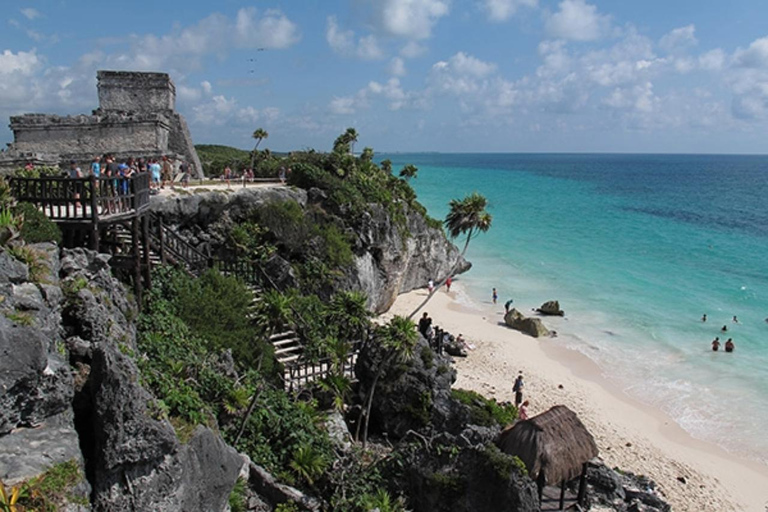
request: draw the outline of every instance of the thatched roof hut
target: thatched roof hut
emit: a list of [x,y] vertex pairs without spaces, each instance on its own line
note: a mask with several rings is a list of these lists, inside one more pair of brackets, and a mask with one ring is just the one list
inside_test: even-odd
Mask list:
[[584,472],[585,463],[598,455],[598,449],[593,437],[575,413],[562,404],[527,420],[518,422],[512,427],[502,432],[496,444],[505,453],[519,457],[525,464],[531,477],[538,481],[543,475],[543,482],[550,485],[572,480]]

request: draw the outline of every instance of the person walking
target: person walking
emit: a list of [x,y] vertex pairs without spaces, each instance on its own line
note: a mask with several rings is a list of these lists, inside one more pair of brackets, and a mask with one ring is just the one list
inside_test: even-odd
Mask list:
[[452,282],[452,277],[449,276],[446,281],[445,283],[446,285],[446,291],[449,292],[450,292],[450,290]]
[[434,282],[431,278],[428,282],[428,293],[431,295],[433,293],[434,289]]
[[515,406],[519,407],[523,400],[523,390],[525,386],[524,384],[522,371],[520,371],[513,385],[513,390],[515,393]]

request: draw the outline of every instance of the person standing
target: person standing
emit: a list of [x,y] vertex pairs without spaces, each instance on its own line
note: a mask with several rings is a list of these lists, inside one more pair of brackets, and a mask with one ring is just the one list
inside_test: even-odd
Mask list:
[[513,385],[513,390],[515,394],[515,406],[519,407],[523,400],[523,390],[525,386],[524,384],[522,371],[520,371]]
[[528,415],[527,410],[529,405],[529,401],[525,400],[520,406],[518,409],[518,416],[520,420],[526,420],[528,419]]
[[717,337],[712,341],[711,345],[712,347],[712,351],[718,351],[720,347],[720,344],[719,337]]
[[505,312],[508,313],[511,305],[514,302],[512,301],[514,300],[510,299],[505,303],[504,308],[505,306]]
[[91,174],[94,177],[99,178],[101,173],[101,169],[100,158],[99,156],[95,156],[90,166]]
[[162,161],[161,171],[162,181],[161,188],[165,188],[166,184],[171,182],[172,178],[172,166],[167,156],[163,156]]
[[230,188],[230,182],[232,174],[232,172],[231,168],[227,165],[224,169],[224,179],[227,185],[227,188]]
[[419,331],[425,339],[428,339],[429,330],[431,329],[432,319],[429,317],[427,312],[424,312],[422,317],[419,321],[418,327]]
[[493,304],[496,304],[498,299],[498,294],[496,289],[495,286],[492,290],[492,298]]
[[452,278],[453,277],[449,276],[446,281],[446,291],[449,292],[450,292],[450,290],[452,282]]
[[433,293],[434,287],[434,282],[431,278],[428,282],[428,293],[431,295]]
[[728,353],[733,352],[735,347],[733,342],[731,338],[729,338],[726,342],[724,346],[726,352]]

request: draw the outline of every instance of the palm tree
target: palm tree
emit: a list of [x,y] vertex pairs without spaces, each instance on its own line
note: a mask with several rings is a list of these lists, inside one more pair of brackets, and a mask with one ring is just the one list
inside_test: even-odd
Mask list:
[[407,164],[409,165],[404,166],[400,172],[399,176],[407,181],[412,178],[417,178],[418,168],[411,164]]
[[258,128],[252,133],[252,138],[256,139],[256,143],[253,151],[251,157],[251,168],[253,168],[256,154],[258,149],[257,149],[261,141],[269,136],[268,132],[262,128]]
[[329,315],[327,319],[328,325],[334,325],[339,336],[343,341],[350,342],[364,341],[366,332],[370,322],[371,312],[366,308],[367,298],[364,293],[356,291],[343,291],[334,295],[331,300]]
[[362,152],[360,158],[360,160],[367,163],[372,161],[374,157],[374,153],[373,149],[369,147],[365,147]]
[[353,149],[354,144],[358,139],[358,135],[355,129],[350,127],[342,134],[335,140],[333,150],[336,153],[346,154],[350,153]]
[[390,159],[386,159],[381,162],[381,168],[385,173],[390,174],[392,173],[392,162]]
[[462,235],[466,234],[466,240],[462,252],[451,270],[435,287],[427,297],[407,318],[411,319],[427,304],[434,294],[456,270],[459,263],[467,251],[471,239],[478,234],[489,230],[492,222],[492,217],[486,210],[488,203],[487,199],[476,191],[461,200],[454,199],[449,202],[450,209],[444,222],[450,237],[455,239]]
[[414,349],[418,340],[416,325],[411,319],[395,315],[385,326],[378,330],[379,341],[384,351],[384,355],[378,367],[365,401],[365,408],[358,423],[355,438],[359,440],[360,429],[364,418],[365,424],[362,441],[365,448],[367,439],[371,407],[376,387],[385,370],[389,368],[394,362],[406,361],[412,358]]

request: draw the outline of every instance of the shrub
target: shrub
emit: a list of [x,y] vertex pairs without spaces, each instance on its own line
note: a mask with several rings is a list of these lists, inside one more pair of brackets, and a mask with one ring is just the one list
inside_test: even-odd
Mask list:
[[13,209],[14,213],[23,215],[23,222],[20,233],[23,240],[28,243],[51,242],[61,244],[62,234],[58,226],[36,207],[29,203],[23,202],[16,205]]
[[452,397],[470,408],[470,423],[483,426],[505,426],[511,424],[517,418],[517,410],[512,404],[501,404],[493,399],[488,399],[476,392],[462,389],[452,389]]

